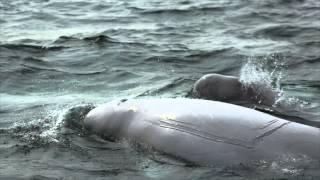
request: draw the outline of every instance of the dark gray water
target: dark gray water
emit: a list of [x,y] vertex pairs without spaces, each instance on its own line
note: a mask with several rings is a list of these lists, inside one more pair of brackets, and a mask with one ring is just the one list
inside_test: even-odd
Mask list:
[[73,122],[82,118],[91,106],[112,100],[126,98],[173,97],[185,97],[196,79],[207,73],[218,73],[238,76],[247,84],[260,82],[274,87],[279,93],[280,97],[274,107],[260,107],[265,111],[288,119],[316,126],[320,124],[320,0],[217,0],[213,1],[179,0],[175,1],[163,0],[68,0],[0,0],[0,179],[178,179],[281,179],[320,179],[320,162],[292,159],[258,165],[254,167],[243,165],[232,167],[191,167],[181,162],[148,150],[142,150],[125,142],[110,142],[84,132]]

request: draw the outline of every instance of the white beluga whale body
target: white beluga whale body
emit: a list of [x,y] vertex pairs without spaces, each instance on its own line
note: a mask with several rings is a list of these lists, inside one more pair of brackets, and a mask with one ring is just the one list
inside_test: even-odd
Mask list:
[[181,98],[182,99],[162,99],[128,100],[124,102],[110,102],[97,107],[88,113],[83,123],[84,127],[92,131],[105,137],[111,137],[117,139],[125,139],[150,146],[157,150],[193,163],[201,165],[230,165],[242,163],[248,163],[256,161],[273,160],[286,156],[295,157],[304,157],[312,159],[320,159],[320,129],[292,122],[282,119],[257,111],[243,107],[226,103],[213,101]]

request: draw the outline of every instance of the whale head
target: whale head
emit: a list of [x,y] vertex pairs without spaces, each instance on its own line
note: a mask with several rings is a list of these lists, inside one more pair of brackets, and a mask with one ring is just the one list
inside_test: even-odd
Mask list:
[[128,118],[127,119],[126,114],[122,108],[115,102],[111,102],[104,104],[97,107],[91,110],[86,116],[83,122],[83,124],[84,128],[88,130],[96,133],[105,137],[117,138],[121,133],[122,132],[122,128],[125,127],[124,124]]
[[217,74],[208,74],[203,76],[198,80],[197,80],[193,86],[192,91],[192,96],[195,98],[200,98],[219,101],[223,101],[228,102],[233,100],[242,98],[241,85],[241,84],[236,77]]

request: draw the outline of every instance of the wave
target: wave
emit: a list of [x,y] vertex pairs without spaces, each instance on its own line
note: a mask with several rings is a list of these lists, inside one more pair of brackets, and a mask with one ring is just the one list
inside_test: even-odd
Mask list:
[[81,38],[70,36],[60,36],[56,41],[55,39],[54,43],[67,43],[81,41],[94,43],[98,44],[103,43],[112,43],[117,42],[116,40],[108,36],[100,34],[100,35],[89,36],[87,37]]
[[144,62],[148,63],[149,62],[155,62],[153,61],[168,63],[179,63],[177,62],[182,61],[184,60],[179,57],[175,57],[163,56],[152,56],[147,58],[146,59],[145,57]]
[[50,64],[46,61],[42,59],[34,57],[27,57],[22,59],[23,63],[28,63],[40,65],[46,65]]
[[9,72],[13,76],[17,75],[14,73],[29,74],[38,73],[44,71],[48,71],[60,73],[64,74],[79,75],[93,75],[102,74],[108,71],[108,69],[106,68],[101,68],[93,70],[83,70],[75,69],[71,67],[67,67],[60,65],[58,65],[54,62],[47,61],[43,59],[40,58],[27,56],[28,57],[22,58],[17,62],[18,64],[14,68],[8,69],[1,69],[0,73],[4,73],[7,77]]
[[95,36],[91,36],[83,38],[84,41],[87,41],[97,43],[104,43],[111,42],[115,42],[115,40],[114,39],[109,37],[105,35],[97,35]]
[[0,42],[0,50],[3,51],[9,51],[7,50],[16,51],[22,51],[31,52],[29,53],[35,52],[39,53],[41,52],[56,51],[60,51],[69,48],[74,43],[84,42],[96,44],[111,43],[117,43],[118,41],[108,36],[99,34],[99,35],[88,36],[86,37],[80,38],[72,36],[61,36],[52,43],[49,45],[37,45],[42,43],[32,39],[23,39],[16,43],[7,43],[1,44]]
[[273,26],[265,27],[255,31],[254,34],[256,36],[267,36],[275,38],[290,38],[295,37],[301,34],[318,34],[318,33],[320,29],[317,27],[306,27],[290,25],[271,25]]
[[3,48],[11,50],[22,50],[31,52],[34,51],[42,52],[49,51],[59,51],[68,47],[62,46],[43,46],[27,44],[0,44],[0,49]]
[[222,54],[226,54],[224,53],[230,54],[236,49],[234,48],[221,48],[223,49],[219,49],[210,51],[199,51],[190,55],[184,56],[187,58],[205,58],[219,56]]
[[[148,57],[144,59],[144,62],[152,62],[156,61],[166,63],[171,63],[178,64],[176,63],[187,64],[198,64],[199,62],[200,61],[206,58],[213,58],[219,56],[220,56],[223,54],[231,54],[234,49],[235,48],[224,48],[222,49],[215,50],[209,51],[195,51],[193,52],[190,50],[187,55],[181,57],[177,56],[154,56]],[[175,50],[170,50],[170,52],[184,52],[184,50],[179,50],[173,51]]]
[[[155,89],[149,90],[146,91],[136,96],[137,97],[152,96],[156,96],[160,94],[165,94],[166,92],[170,92],[170,94],[176,94],[173,96],[178,97],[187,97],[189,92],[187,91],[181,91],[181,89],[179,89],[183,86],[186,86],[188,90],[190,88],[189,86],[196,80],[191,78],[180,77],[173,80],[169,83],[161,87]],[[178,92],[176,93],[171,93],[173,92]]]
[[297,62],[289,64],[288,67],[292,68],[296,67],[300,67],[300,66],[308,64],[312,65],[315,64],[319,64],[320,62],[320,57],[316,57],[312,58],[302,58],[304,59]]
[[65,74],[80,75],[95,75],[102,74],[108,71],[107,70],[107,69],[98,70],[90,71],[76,71],[69,69],[65,69],[53,67],[52,68],[48,67],[34,65],[26,64],[22,64],[20,69],[16,70],[16,72],[20,72],[24,74],[29,73],[33,73],[43,71],[50,71],[57,72]]
[[262,7],[267,8],[278,8],[283,6],[288,7],[294,8],[295,7],[302,7],[310,2],[311,1],[305,0],[279,0],[275,1],[271,0],[265,0],[263,1],[253,1],[253,2],[258,4],[260,8]]
[[302,46],[312,46],[319,47],[320,45],[320,41],[311,41],[307,42],[301,43]]
[[130,9],[144,15],[151,14],[177,14],[188,13],[192,13],[193,11],[210,12],[224,11],[226,7],[220,6],[203,6],[205,7],[189,6],[191,7],[181,8],[163,8],[151,9],[136,7],[130,7]]
[[108,71],[107,69],[95,70],[90,71],[86,70],[82,71],[81,70],[77,71],[70,69],[65,69],[54,67],[37,65],[35,64],[22,64],[19,66],[12,70],[7,70],[4,72],[2,72],[6,74],[3,76],[18,76],[15,73],[26,75],[26,74],[30,74],[39,73],[43,71],[49,71],[58,73],[62,74],[79,75],[79,76],[84,75],[97,75],[102,74]]
[[294,82],[288,81],[282,83],[283,85],[290,86],[295,86],[297,85],[307,87],[319,88],[320,90],[320,81],[314,80],[295,80]]

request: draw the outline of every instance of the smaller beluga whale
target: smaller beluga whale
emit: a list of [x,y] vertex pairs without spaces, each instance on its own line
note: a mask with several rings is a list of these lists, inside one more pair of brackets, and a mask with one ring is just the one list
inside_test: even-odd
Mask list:
[[242,102],[245,103],[261,105],[272,106],[276,102],[277,96],[277,92],[272,89],[273,88],[267,87],[262,86],[264,85],[255,84],[248,86],[241,82],[239,78],[234,76],[229,76],[218,74],[206,74],[199,79],[195,82],[191,91],[192,97],[202,99],[212,100],[233,103],[235,102],[240,103]]

